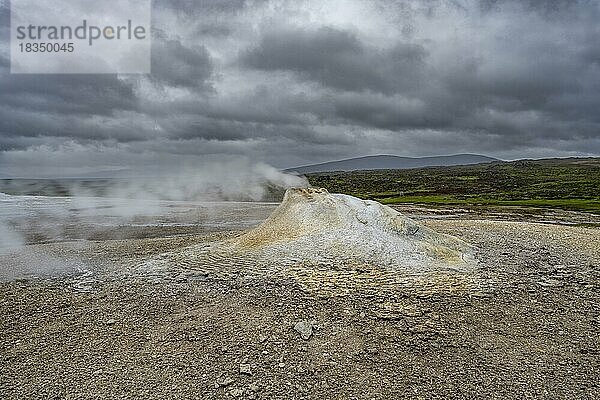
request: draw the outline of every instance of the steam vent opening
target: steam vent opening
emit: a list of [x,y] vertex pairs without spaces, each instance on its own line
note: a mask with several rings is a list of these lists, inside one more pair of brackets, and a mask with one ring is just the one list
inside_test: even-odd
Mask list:
[[266,275],[275,280],[280,278],[297,280],[305,289],[337,294],[359,289],[383,290],[387,287],[396,290],[398,286],[419,287],[428,291],[444,291],[471,290],[475,260],[472,247],[464,241],[450,235],[439,233],[403,215],[392,208],[371,200],[363,200],[347,195],[330,193],[324,188],[291,188],[286,191],[282,202],[261,225],[236,237],[208,244],[193,246],[181,251],[161,256],[160,262],[166,262],[175,267],[215,275]]

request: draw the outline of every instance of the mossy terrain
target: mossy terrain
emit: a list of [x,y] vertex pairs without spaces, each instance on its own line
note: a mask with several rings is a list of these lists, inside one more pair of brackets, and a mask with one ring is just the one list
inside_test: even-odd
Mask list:
[[600,158],[571,158],[567,159],[525,160],[510,162],[497,162],[465,166],[433,167],[404,170],[382,170],[318,173],[306,175],[312,186],[324,187],[333,192],[345,193],[365,199],[376,200],[386,204],[412,203],[442,205],[480,205],[499,206],[510,205],[526,207],[547,207],[600,213]]

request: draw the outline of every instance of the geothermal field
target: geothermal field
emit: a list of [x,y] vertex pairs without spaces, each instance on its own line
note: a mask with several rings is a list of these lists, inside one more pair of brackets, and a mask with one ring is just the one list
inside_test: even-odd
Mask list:
[[592,399],[600,397],[600,234],[597,214],[544,209],[526,211],[517,207],[478,209],[459,206],[431,207],[406,204],[392,207],[321,189],[288,189],[281,202],[208,202],[109,199],[97,197],[55,197],[2,194],[0,200],[2,246],[0,257],[0,398],[143,398],[344,399],[551,398]]

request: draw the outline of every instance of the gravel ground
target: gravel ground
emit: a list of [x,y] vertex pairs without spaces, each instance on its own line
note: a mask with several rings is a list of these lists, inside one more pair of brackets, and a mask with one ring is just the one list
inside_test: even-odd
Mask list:
[[441,399],[505,398],[592,399],[600,398],[600,232],[599,228],[469,218],[465,219],[427,219],[425,223],[436,230],[458,236],[478,248],[479,267],[476,278],[486,290],[435,290],[443,284],[433,280],[427,293],[403,285],[380,292],[356,287],[351,291],[312,290],[292,275],[273,277],[259,271],[222,276],[204,271],[147,273],[138,269],[139,263],[162,252],[238,234],[234,232],[155,238],[77,242],[30,245],[25,250],[0,256],[3,269],[34,262],[79,263],[79,271],[53,278],[11,280],[0,285],[0,398],[112,398],[378,399],[382,398]]

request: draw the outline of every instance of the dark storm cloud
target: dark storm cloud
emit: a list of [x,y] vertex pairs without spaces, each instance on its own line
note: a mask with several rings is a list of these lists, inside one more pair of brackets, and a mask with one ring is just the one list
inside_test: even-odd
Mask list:
[[0,30],[2,31],[7,30],[7,29],[10,25],[10,10],[8,2],[3,0],[4,1],[0,1]]
[[480,3],[481,10],[488,12],[491,11],[501,11],[503,6],[510,5],[516,5],[525,9],[525,10],[539,12],[546,16],[558,15],[567,11],[572,11],[582,6],[584,7],[592,5],[595,0],[481,0]]
[[257,46],[245,52],[241,58],[242,65],[267,71],[276,70],[287,70],[296,73],[301,77],[333,88],[347,90],[373,90],[387,93],[414,87],[417,82],[422,78],[420,72],[425,64],[426,52],[422,46],[408,43],[397,43],[392,49],[385,51],[365,45],[352,33],[328,27],[323,27],[313,31],[300,29],[269,32],[264,35]]
[[152,46],[152,79],[170,86],[177,87],[204,88],[208,87],[208,81],[212,73],[212,65],[209,53],[204,46],[200,46],[186,47],[176,40],[154,40]]
[[210,118],[204,118],[200,120],[192,121],[185,125],[185,130],[178,131],[177,137],[183,139],[200,139],[227,141],[231,140],[287,138],[310,145],[336,145],[346,141],[343,135],[328,136],[323,134],[318,133],[308,127],[300,125],[278,125],[258,123],[241,123],[233,121],[221,120],[217,120]]
[[161,15],[171,15],[175,16],[176,20],[183,25],[189,25],[191,29],[189,33],[196,37],[223,37],[231,35],[236,27],[231,26],[233,17],[239,14],[243,11],[251,4],[257,5],[261,3],[256,1],[238,0],[206,0],[202,1],[194,0],[157,0],[153,2],[154,14],[159,17],[154,19],[154,29],[163,29],[172,33],[181,34],[178,30],[169,25],[165,26],[161,26]]
[[146,126],[142,118],[132,113],[125,113],[113,118],[107,118],[99,116],[93,116],[83,117],[79,115],[68,115],[34,112],[2,108],[0,112],[0,135],[4,138],[13,137],[12,142],[16,145],[14,138],[24,138],[33,137],[53,139],[58,138],[64,138],[84,141],[89,140],[105,141],[106,140],[124,142],[152,139],[151,129]]
[[196,0],[156,0],[153,5],[157,11],[168,10],[175,13],[182,18],[197,18],[207,14],[212,14],[217,13],[230,15],[229,14],[238,12],[244,9],[252,1],[244,0],[204,0],[200,1]]
[[[462,53],[458,59],[445,64],[437,64],[428,59],[427,43],[410,43],[400,40],[383,49],[364,44],[353,32],[325,27],[314,30],[296,29],[266,32],[256,45],[242,53],[240,61],[244,66],[268,72],[288,72],[303,80],[314,82],[327,90],[327,94],[315,100],[321,106],[312,110],[319,120],[331,123],[356,124],[363,127],[393,130],[414,129],[446,129],[452,136],[461,131],[475,131],[483,135],[526,136],[538,140],[548,137],[567,139],[571,137],[587,137],[598,133],[595,114],[590,110],[597,104],[598,96],[594,94],[593,82],[599,82],[598,70],[591,70],[585,59],[595,57],[589,50],[591,43],[579,43],[581,49],[565,47],[563,43],[555,43],[534,32],[530,42],[515,47],[517,38],[506,32],[506,37],[494,44],[499,53],[484,58],[465,48],[458,48]],[[513,140],[506,140],[507,147],[514,145]],[[530,139],[520,138],[525,144]],[[579,104],[571,104],[576,99]]]
[[136,98],[132,84],[126,82],[113,75],[12,75],[8,73],[8,66],[3,66],[0,70],[0,103],[6,107],[49,113],[96,115],[111,115],[114,111],[131,110],[136,107]]
[[10,40],[10,10],[8,2],[5,0],[0,0],[0,67],[2,67],[9,64],[9,55],[8,44]]
[[[399,41],[386,50],[371,48],[362,42],[352,33],[329,28],[321,28],[314,31],[299,30],[269,31],[261,38],[258,44],[241,55],[243,65],[266,71],[286,71],[319,84],[331,92],[321,101],[329,106],[316,111],[322,120],[357,124],[364,127],[398,130],[417,128],[447,130],[449,135],[461,136],[456,132],[473,131],[482,135],[501,135],[506,137],[505,147],[538,142],[553,138],[563,140],[598,136],[597,115],[592,110],[599,102],[594,88],[600,80],[599,69],[592,69],[586,59],[594,59],[595,41],[576,43],[554,42],[542,32],[531,31],[528,38],[517,37],[521,32],[504,32],[487,57],[476,55],[481,49],[458,48],[460,61],[437,65],[428,59],[427,45]],[[572,4],[556,4],[551,7],[529,1],[524,9],[542,13],[568,11],[565,23],[573,18]],[[507,2],[496,2],[488,7],[488,11],[500,12]],[[347,95],[343,91],[369,91],[359,95]],[[379,92],[388,96],[377,96],[371,92]],[[552,14],[553,21],[561,15]]]
[[128,159],[126,153],[145,153],[146,160],[164,153],[202,155],[217,153],[243,154],[284,167],[314,161],[383,152],[417,156],[461,152],[484,153],[500,157],[600,154],[600,27],[600,3],[593,1],[442,0],[430,1],[348,1],[343,9],[329,1],[230,1],[156,0],[153,5],[153,39],[152,74],[148,76],[84,75],[10,75],[8,58],[8,10],[6,1],[0,0],[0,159],[25,159],[27,154],[67,157],[75,147],[80,161],[87,150],[101,159],[99,149],[118,148],[110,163]]

